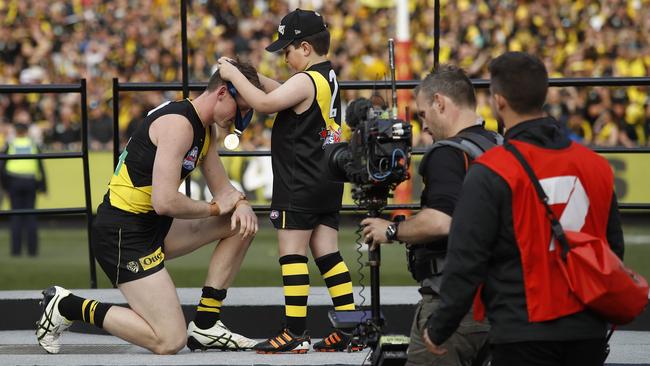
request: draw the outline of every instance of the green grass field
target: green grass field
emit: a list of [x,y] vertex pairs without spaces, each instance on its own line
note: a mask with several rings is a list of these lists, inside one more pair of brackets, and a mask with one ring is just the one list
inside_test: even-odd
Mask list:
[[[87,241],[87,233],[82,229],[58,229],[47,228],[39,230],[39,256],[35,258],[24,256],[16,258],[9,256],[9,229],[0,229],[0,290],[27,289],[40,289],[53,284],[59,284],[71,288],[88,288],[90,283]],[[274,229],[265,228],[260,230],[248,252],[234,286],[282,286],[277,250],[277,242]],[[206,274],[208,261],[214,246],[208,245],[186,256],[166,261],[166,266],[178,287],[201,287]],[[410,275],[406,270],[406,259],[404,249],[401,245],[384,245],[382,249],[382,283],[388,285],[398,285],[413,284]],[[359,277],[357,273],[355,234],[352,229],[343,229],[339,236],[339,247],[352,273],[354,284],[358,284]],[[315,286],[325,286],[312,259],[309,260],[311,284]],[[103,288],[111,287],[107,278],[99,266],[97,266],[98,287]],[[369,284],[368,270],[364,269],[365,285]],[[363,252],[362,262],[367,262],[367,253]]]
[[[40,245],[40,255],[35,258],[24,257],[14,258],[9,256],[9,230],[5,227],[0,230],[0,290],[33,289],[41,289],[53,284],[59,284],[71,288],[88,288],[90,284],[89,267],[86,233],[84,229],[68,229],[44,228],[39,231]],[[264,228],[259,232],[248,253],[234,286],[281,286],[280,270],[277,259],[277,246],[274,229]],[[208,245],[187,256],[168,261],[166,265],[178,287],[201,287],[207,270],[207,263],[213,247]],[[381,277],[382,285],[415,285],[406,269],[405,249],[400,245],[383,245],[382,250]],[[359,280],[354,229],[344,227],[339,233],[339,246],[352,274],[354,284],[358,285]],[[627,245],[625,260],[630,267],[650,279],[650,245]],[[627,237],[649,237],[650,228],[636,226],[623,228]],[[314,263],[310,260],[311,285],[325,286]],[[111,286],[101,268],[97,266],[98,287],[106,288]],[[364,268],[365,285],[369,284],[368,269]],[[362,262],[367,262],[367,253],[363,252]]]

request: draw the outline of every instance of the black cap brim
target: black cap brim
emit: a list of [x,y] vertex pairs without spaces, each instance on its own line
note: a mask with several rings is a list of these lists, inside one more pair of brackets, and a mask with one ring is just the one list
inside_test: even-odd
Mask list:
[[293,40],[289,39],[278,39],[265,48],[267,50],[266,51],[274,53],[279,51],[283,49],[293,42]]

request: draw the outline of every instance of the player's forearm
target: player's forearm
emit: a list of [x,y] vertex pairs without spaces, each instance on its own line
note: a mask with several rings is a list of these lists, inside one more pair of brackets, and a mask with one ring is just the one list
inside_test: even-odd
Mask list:
[[214,209],[209,202],[193,200],[179,192],[175,192],[172,194],[167,194],[165,198],[159,199],[152,199],[153,207],[157,214],[182,219],[191,219],[207,217],[211,215],[211,209]]
[[451,220],[448,215],[438,211],[430,209],[424,209],[400,224],[397,237],[401,241],[411,244],[425,244],[446,237],[449,233]]
[[219,185],[214,191],[211,191],[214,197],[223,197],[231,195],[236,195],[238,196],[242,194],[242,193],[235,188],[230,182],[229,180],[226,180],[224,184]]

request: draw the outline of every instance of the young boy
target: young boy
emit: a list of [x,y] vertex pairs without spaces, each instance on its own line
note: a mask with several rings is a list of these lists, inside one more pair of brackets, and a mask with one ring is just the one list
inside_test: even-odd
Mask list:
[[[286,326],[276,335],[253,347],[259,353],[306,353],[311,342],[306,332],[307,303],[309,284],[307,249],[309,248],[326,283],[336,310],[355,310],[350,273],[338,250],[337,234],[343,185],[326,180],[327,164],[324,145],[340,141],[340,96],[335,72],[327,58],[330,36],[321,15],[316,12],[296,9],[283,18],[278,28],[278,39],[265,49],[270,52],[284,51],[286,62],[298,72],[282,84],[260,75],[264,90],[257,89],[224,57],[218,61],[220,76],[232,82],[244,99],[255,109],[263,113],[277,113],[272,132],[272,162],[274,177],[270,219],[278,231],[279,251],[284,286]],[[352,333],[335,329],[328,337],[313,346],[316,351],[361,350],[361,346],[351,343]]]

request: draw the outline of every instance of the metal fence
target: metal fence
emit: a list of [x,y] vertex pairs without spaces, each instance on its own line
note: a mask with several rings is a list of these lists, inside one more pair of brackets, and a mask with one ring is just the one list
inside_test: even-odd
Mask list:
[[63,159],[82,158],[85,201],[85,207],[60,208],[52,209],[36,209],[0,210],[0,216],[23,215],[53,215],[84,214],[86,217],[88,241],[88,248],[90,272],[90,284],[91,288],[97,288],[96,269],[93,251],[91,246],[92,206],[90,186],[88,142],[87,88],[86,85],[86,79],[81,79],[79,84],[22,85],[0,85],[0,94],[25,93],[80,93],[81,117],[81,136],[82,144],[80,152],[45,153],[35,154],[22,154],[12,155],[0,154],[0,160],[19,159]]
[[[120,83],[118,79],[113,79],[113,89],[114,145],[113,158],[115,167],[119,159],[119,96],[121,92],[175,91],[190,91],[203,91],[208,83],[190,83],[185,86],[181,83]],[[640,77],[636,78],[624,77],[606,77],[602,78],[553,78],[549,80],[549,85],[553,87],[624,86],[645,86],[650,85],[650,77]],[[341,90],[388,89],[392,88],[388,81],[340,81],[339,86]],[[625,148],[621,147],[593,148],[597,153],[650,153],[650,147]],[[230,157],[270,156],[270,151],[225,151],[219,151],[220,156]],[[619,209],[629,210],[650,209],[650,202],[640,202],[636,203],[619,203]],[[420,209],[419,204],[391,204],[386,207],[387,210],[408,209]],[[419,82],[415,80],[397,81],[397,89],[413,89]],[[489,88],[489,80],[481,79],[473,79],[472,84],[477,88]],[[269,205],[254,205],[253,209],[257,212],[263,212],[271,210]],[[357,207],[353,205],[344,205],[341,211],[357,211]],[[427,148],[417,148],[413,150],[413,155],[423,155]],[[186,184],[186,189],[191,185]]]

